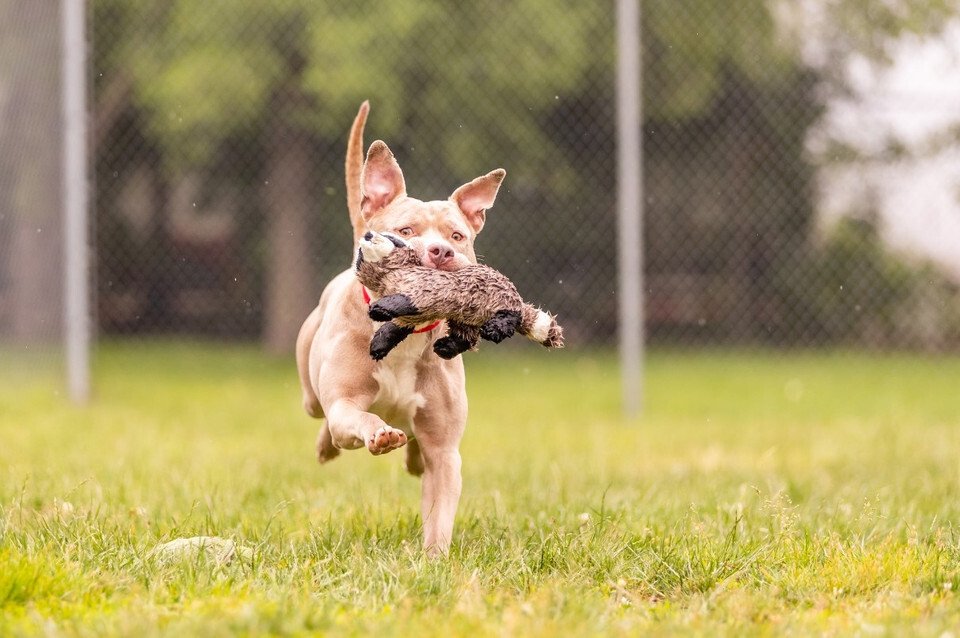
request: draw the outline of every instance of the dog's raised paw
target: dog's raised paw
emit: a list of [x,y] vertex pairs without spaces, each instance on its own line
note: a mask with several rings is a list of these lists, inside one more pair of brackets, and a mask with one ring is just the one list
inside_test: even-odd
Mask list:
[[366,441],[366,445],[371,454],[375,455],[379,455],[387,453],[393,450],[404,446],[407,442],[407,436],[403,431],[389,426],[383,426],[374,432]]

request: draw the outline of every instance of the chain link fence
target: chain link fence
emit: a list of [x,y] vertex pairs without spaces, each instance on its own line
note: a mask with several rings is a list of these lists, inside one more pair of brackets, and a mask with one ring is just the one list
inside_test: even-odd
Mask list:
[[[90,3],[96,326],[101,335],[193,335],[262,342],[270,351],[291,352],[298,327],[331,277],[349,265],[351,239],[342,177],[346,135],[360,102],[372,101],[365,143],[384,138],[399,159],[411,195],[423,199],[446,198],[458,185],[500,166],[509,174],[476,247],[483,260],[512,277],[523,295],[559,313],[572,345],[610,345],[616,337],[616,139],[614,101],[615,31],[613,3],[534,0],[508,2],[237,0],[140,2],[96,0]],[[916,160],[908,148],[851,143],[849,134],[860,123],[836,117],[838,105],[853,94],[846,70],[859,60],[879,66],[903,38],[939,37],[948,17],[905,6],[885,18],[866,0],[797,5],[761,0],[725,4],[705,0],[643,1],[645,320],[652,344],[750,344],[776,346],[856,346],[945,350],[960,348],[960,267],[925,249],[923,241],[897,242],[890,220],[915,216],[915,210],[890,210],[881,192],[857,190],[858,197],[835,197],[881,163],[888,171]],[[57,167],[57,47],[55,4],[2,1],[0,5],[0,332],[11,343],[58,334]],[[947,179],[941,215],[959,217],[956,186]],[[918,222],[915,235],[944,233]]]
[[98,296],[100,324],[107,333],[190,332],[263,339],[270,350],[289,351],[300,322],[316,302],[325,281],[349,265],[351,241],[345,203],[343,164],[347,130],[363,99],[373,103],[366,142],[382,137],[397,155],[411,195],[423,199],[446,198],[459,185],[502,165],[508,178],[477,247],[484,260],[508,273],[527,296],[562,314],[574,341],[609,340],[615,331],[614,162],[611,12],[569,4],[535,2],[458,4],[404,1],[387,3],[179,2],[148,8],[128,2],[95,3],[94,36],[97,107],[97,192]]
[[9,387],[21,378],[53,373],[60,367],[62,356],[61,339],[63,327],[63,226],[60,181],[60,162],[63,133],[61,120],[60,41],[58,4],[51,2],[24,3],[2,0],[0,4],[0,382]]

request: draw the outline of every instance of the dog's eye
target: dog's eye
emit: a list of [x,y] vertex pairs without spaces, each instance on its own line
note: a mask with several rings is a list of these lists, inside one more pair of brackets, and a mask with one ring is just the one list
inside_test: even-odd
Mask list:
[[466,238],[465,237],[462,233],[456,232],[455,231],[452,235],[452,239],[457,242],[462,241]]
[[413,229],[409,227],[404,227],[398,231],[401,236],[405,237],[409,237],[413,235],[414,233]]

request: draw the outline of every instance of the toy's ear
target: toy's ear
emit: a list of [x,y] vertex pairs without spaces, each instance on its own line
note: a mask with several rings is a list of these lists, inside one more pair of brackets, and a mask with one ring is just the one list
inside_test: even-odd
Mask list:
[[475,232],[479,233],[484,226],[487,209],[493,205],[500,186],[506,174],[505,170],[501,168],[491,172],[457,188],[449,199],[458,206]]
[[387,238],[395,247],[400,248],[407,248],[408,244],[400,238],[390,233],[383,233],[383,236]]
[[365,222],[369,221],[375,214],[399,197],[406,195],[404,178],[401,170],[393,154],[383,141],[377,140],[371,144],[363,167],[361,183],[362,192],[361,207],[361,214]]

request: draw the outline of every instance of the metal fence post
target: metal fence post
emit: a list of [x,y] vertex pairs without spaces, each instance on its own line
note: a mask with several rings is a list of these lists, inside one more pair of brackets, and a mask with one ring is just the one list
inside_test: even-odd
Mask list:
[[639,0],[617,0],[617,79],[618,219],[619,344],[622,382],[623,408],[626,418],[636,417],[640,413],[643,403],[643,342],[642,201],[642,128],[640,25]]
[[67,383],[69,396],[74,402],[83,403],[90,397],[90,345],[91,333],[89,287],[88,206],[86,68],[86,0],[61,0],[62,56],[62,73],[64,133],[62,172],[65,265],[64,276],[64,315],[66,350]]

